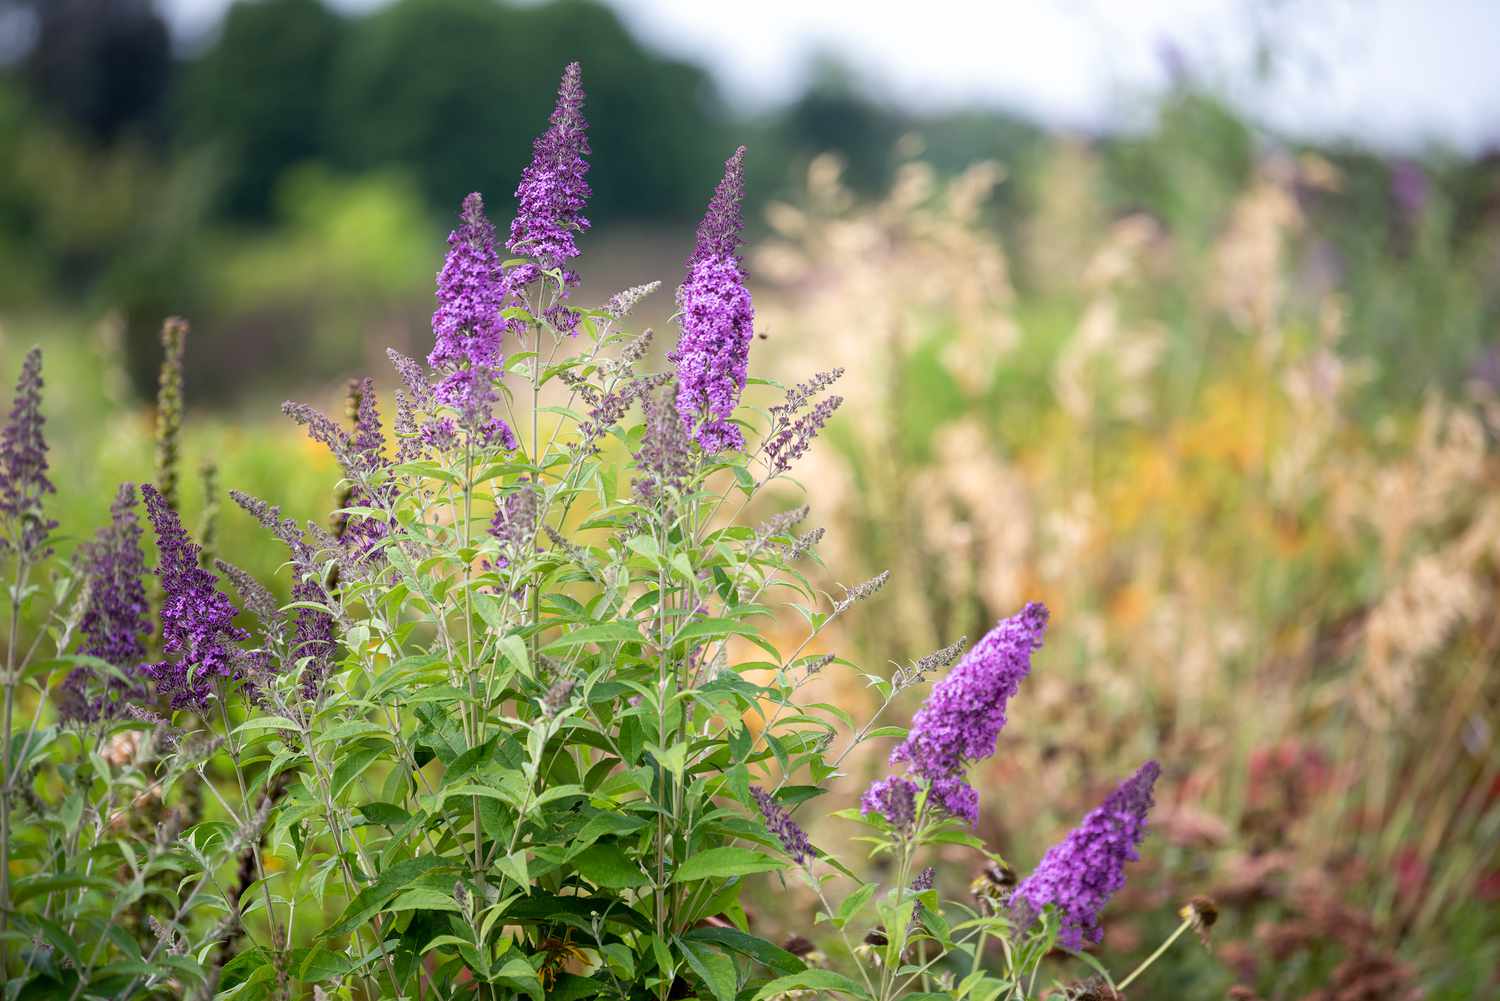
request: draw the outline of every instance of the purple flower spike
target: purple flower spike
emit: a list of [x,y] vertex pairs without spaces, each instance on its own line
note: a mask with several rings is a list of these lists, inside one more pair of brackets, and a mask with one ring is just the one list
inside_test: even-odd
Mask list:
[[1124,865],[1139,858],[1136,849],[1146,833],[1146,816],[1153,804],[1152,790],[1161,770],[1156,761],[1149,761],[1124,782],[1069,835],[1048,851],[1033,874],[1017,887],[1012,900],[1012,911],[1020,925],[1029,925],[1049,903],[1057,907],[1062,921],[1059,941],[1067,948],[1079,950],[1087,943],[1096,945],[1102,937],[1097,917],[1109,898],[1125,884]]
[[937,808],[953,817],[964,820],[972,825],[978,822],[978,795],[976,790],[960,777],[933,780],[930,791],[930,802]]
[[908,833],[915,822],[917,787],[915,783],[905,777],[891,776],[875,782],[867,789],[861,798],[860,810],[864,814],[880,814],[894,830]]
[[508,324],[500,313],[509,304],[510,288],[495,247],[496,233],[485,214],[482,196],[476,192],[465,197],[460,216],[460,226],[448,235],[449,250],[437,279],[438,307],[431,318],[436,342],[427,360],[436,369],[467,364],[493,366],[500,364],[502,339]]
[[1030,603],[1013,617],[1003,620],[975,645],[946,678],[935,685],[927,701],[914,718],[908,738],[891,753],[891,763],[908,762],[915,773],[934,782],[961,777],[966,764],[992,755],[1006,719],[1006,705],[1030,670],[1032,653],[1041,646],[1048,618],[1047,608],[1039,603]]
[[42,498],[56,490],[48,477],[47,445],[43,432],[45,420],[40,410],[43,381],[41,374],[42,358],[40,349],[34,347],[26,356],[16,386],[13,404],[7,423],[0,432],[0,516],[10,522],[8,536],[0,540],[0,548],[11,549],[27,559],[44,559],[51,551],[45,547],[46,538],[58,524],[43,515]]
[[156,532],[160,562],[156,570],[163,592],[161,615],[163,650],[170,659],[141,666],[144,674],[155,682],[160,693],[170,699],[173,708],[204,708],[212,691],[212,679],[232,676],[233,663],[227,643],[246,640],[249,634],[232,623],[238,609],[217,589],[214,575],[200,567],[200,547],[191,541],[177,515],[152,485],[142,485],[148,514]]
[[[565,68],[548,129],[534,140],[532,161],[523,173],[516,192],[518,212],[511,225],[507,247],[513,254],[528,256],[537,261],[537,268],[518,268],[512,276],[519,285],[538,278],[538,270],[558,269],[578,254],[573,234],[587,230],[591,222],[581,214],[591,193],[585,178],[589,167],[585,157],[591,153],[586,134],[588,126],[581,110],[584,99],[579,63],[572,63]],[[575,285],[577,278],[569,271],[564,278],[565,285]]]
[[504,334],[514,331],[514,324],[502,315],[505,308],[513,303],[512,287],[496,248],[496,232],[484,212],[483,199],[476,191],[465,198],[460,217],[461,225],[449,235],[449,251],[437,279],[438,307],[432,319],[435,342],[427,362],[443,376],[431,392],[436,401],[460,411],[462,425],[486,444],[495,440],[512,449],[514,438],[504,423],[492,417],[491,407],[499,399],[495,386],[501,372]]
[[699,226],[695,250],[688,262],[687,278],[677,293],[682,331],[677,347],[668,357],[676,366],[678,386],[676,408],[685,428],[708,454],[744,446],[742,430],[730,420],[746,383],[749,347],[753,336],[754,311],[738,252],[741,240],[744,148],[740,147],[727,162],[724,175]]
[[[92,540],[79,546],[80,562],[89,585],[88,595],[79,625],[81,654],[98,658],[130,674],[146,653],[146,638],[151,632],[150,611],[142,578],[146,570],[140,543],[142,532],[136,513],[136,496],[133,484],[122,484],[111,507],[111,521]],[[114,677],[98,688],[90,684],[94,672],[82,666],[71,672],[65,682],[59,709],[64,718],[89,722],[112,716],[123,708],[123,702],[137,694],[130,685]]]
[[751,787],[750,791],[761,811],[768,831],[778,838],[787,854],[799,865],[814,856],[814,850],[805,833],[771,794],[759,787]]

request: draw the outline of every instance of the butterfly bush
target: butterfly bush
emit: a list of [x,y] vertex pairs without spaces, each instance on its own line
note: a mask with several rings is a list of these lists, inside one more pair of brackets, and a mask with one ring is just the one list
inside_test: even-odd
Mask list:
[[[734,151],[709,202],[677,296],[676,339],[661,370],[652,367],[652,333],[629,330],[630,311],[659,285],[636,285],[593,309],[573,301],[589,194],[584,86],[579,65],[565,69],[555,109],[521,175],[504,258],[483,196],[464,198],[438,274],[426,363],[391,352],[398,387],[387,427],[372,378],[350,381],[343,421],[301,402],[283,408],[339,465],[328,520],[298,524],[270,501],[231,488],[227,517],[252,518],[285,561],[276,581],[263,581],[212,554],[213,518],[191,532],[178,509],[184,322],[166,324],[155,481],[139,486],[156,556],[148,574],[135,486],[120,487],[105,527],[61,563],[53,559],[39,353],[28,354],[0,446],[0,522],[14,576],[11,622],[28,602],[54,599],[48,629],[22,661],[9,645],[0,841],[0,965],[23,997],[710,999],[955,997],[1036,998],[1043,968],[1063,976],[1072,953],[1095,945],[1143,836],[1159,767],[1149,762],[1043,858],[1024,882],[974,831],[985,805],[970,771],[1004,750],[1008,708],[1043,659],[1048,609],[1031,602],[971,645],[961,639],[885,675],[861,673],[882,699],[866,722],[805,693],[812,678],[852,665],[830,650],[835,622],[855,630],[888,573],[827,596],[803,576],[823,537],[809,506],[782,510],[773,494],[838,410],[837,369],[788,387],[748,379],[755,313],[740,250],[746,149]],[[750,914],[753,892],[803,881],[819,912],[785,943],[760,937]],[[944,896],[960,853],[989,875],[977,899]],[[943,670],[907,728],[882,720]],[[869,778],[864,745],[880,746],[893,772]],[[825,805],[860,778],[869,782],[855,808]],[[208,512],[218,511],[213,476],[204,475]]]

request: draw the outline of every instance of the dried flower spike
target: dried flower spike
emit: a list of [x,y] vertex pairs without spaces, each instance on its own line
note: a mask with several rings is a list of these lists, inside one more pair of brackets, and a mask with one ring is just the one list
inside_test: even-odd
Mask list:
[[160,370],[157,403],[155,445],[155,471],[156,485],[169,507],[177,508],[180,452],[180,436],[183,413],[183,395],[185,339],[189,331],[189,323],[181,317],[169,317],[163,324],[161,335],[163,358]]

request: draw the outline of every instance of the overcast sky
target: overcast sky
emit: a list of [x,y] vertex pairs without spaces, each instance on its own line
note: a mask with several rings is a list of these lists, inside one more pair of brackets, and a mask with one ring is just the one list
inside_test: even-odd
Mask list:
[[[1434,143],[1471,151],[1500,142],[1500,0],[900,0],[607,0],[648,44],[708,67],[732,101],[745,108],[761,108],[797,94],[815,53],[836,54],[876,93],[895,102],[926,108],[976,102],[1025,111],[1053,123],[1094,129],[1131,118],[1168,79],[1169,52],[1192,73],[1215,83],[1264,122],[1297,134],[1358,138],[1382,147],[1410,149]],[[183,38],[202,37],[232,0],[159,0]],[[1255,54],[1262,37],[1278,55],[1269,84],[1257,83]],[[330,0],[342,10],[369,9],[384,0]]]

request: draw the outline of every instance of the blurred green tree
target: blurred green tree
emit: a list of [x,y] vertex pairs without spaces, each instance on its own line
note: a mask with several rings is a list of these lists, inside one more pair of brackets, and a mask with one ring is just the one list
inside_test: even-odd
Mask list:
[[28,18],[34,30],[29,47],[21,54],[20,74],[37,103],[98,142],[109,142],[132,130],[157,135],[164,125],[161,115],[173,72],[168,28],[150,0],[0,0],[0,13]]
[[637,42],[609,9],[590,0],[573,0],[521,8],[486,0],[401,0],[359,21],[342,52],[332,81],[330,119],[336,162],[348,169],[400,166],[411,171],[435,205],[451,208],[471,189],[486,192],[500,216],[530,154],[530,140],[544,128],[554,94],[536,81],[556,79],[567,61],[582,61],[593,155],[591,216],[596,218],[691,217],[704,197],[705,182],[731,150],[715,90],[702,69],[652,55]]
[[327,115],[327,95],[334,63],[349,30],[345,21],[318,0],[262,0],[236,3],[227,13],[216,43],[189,67],[180,87],[181,137],[187,145],[208,147],[217,153],[222,174],[221,200],[224,208],[237,217],[267,218],[278,180],[289,167],[328,156],[332,152]]

